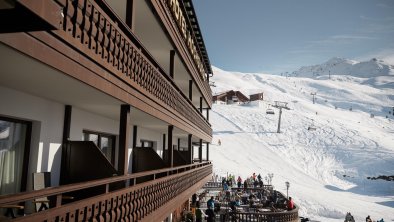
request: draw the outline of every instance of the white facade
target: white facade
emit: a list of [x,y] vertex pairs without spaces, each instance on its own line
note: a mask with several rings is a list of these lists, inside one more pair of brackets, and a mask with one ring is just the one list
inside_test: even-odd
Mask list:
[[[29,121],[32,122],[32,137],[30,149],[28,180],[28,190],[31,190],[32,172],[51,172],[51,185],[55,186],[59,185],[61,158],[61,145],[62,143],[65,105],[57,102],[12,89],[0,86],[0,100],[4,105],[0,106],[0,116]],[[70,140],[75,141],[79,141],[83,140],[83,130],[116,135],[115,164],[117,168],[119,121],[78,108],[79,107],[72,107],[70,134]],[[137,146],[141,145],[140,140],[154,141],[154,149],[162,158],[163,152],[163,133],[155,131],[139,126],[137,127]],[[129,172],[131,173],[131,158],[133,135],[133,127],[130,127],[129,142]],[[177,138],[173,137],[173,143],[176,144]],[[181,140],[183,142],[182,146],[186,146],[186,142]]]

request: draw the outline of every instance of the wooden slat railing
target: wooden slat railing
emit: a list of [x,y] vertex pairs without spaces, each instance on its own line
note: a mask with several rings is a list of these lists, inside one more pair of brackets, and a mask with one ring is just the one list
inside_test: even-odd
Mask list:
[[234,191],[239,190],[245,190],[254,192],[263,190],[267,190],[271,191],[273,190],[273,186],[271,185],[263,185],[263,187],[249,187],[245,189],[242,184],[241,188],[235,187],[233,187],[230,189]]
[[299,220],[298,213],[298,209],[296,206],[296,208],[290,211],[278,212],[266,212],[262,213],[244,212],[234,212],[229,214],[229,221],[245,222],[247,221],[266,222],[270,222],[274,221],[279,222],[298,222]]
[[208,135],[212,135],[211,125],[179,88],[148,51],[138,40],[131,31],[104,2],[91,0],[53,0],[63,7],[63,12],[64,18],[61,24],[61,30],[52,31],[56,35],[104,68],[129,85],[169,110],[179,113],[185,122],[189,121]]
[[[241,188],[236,187],[232,187],[230,188],[232,191],[241,190],[253,191],[268,190],[272,191],[273,190],[273,186],[271,185],[263,185],[263,187],[249,187],[245,189],[242,184]],[[221,182],[217,182],[209,181],[202,187],[205,188],[221,188],[223,187]]]
[[223,187],[221,182],[217,182],[209,181],[202,187],[205,188],[221,188]]
[[[178,32],[178,35],[182,41],[188,41],[186,40],[185,40],[181,33],[182,33],[181,29],[176,21],[176,19],[171,11],[168,4],[169,0],[159,0],[163,8],[169,16],[171,22],[173,27],[177,27],[176,28]],[[197,67],[196,69],[199,75],[195,78],[203,88],[202,90],[209,100],[209,104],[211,104],[212,98],[212,92],[208,82],[207,80],[206,82],[203,76],[204,74],[199,71]],[[192,27],[190,31],[192,34],[195,43],[197,42],[196,38],[195,40],[194,31]],[[196,68],[198,65],[195,60],[191,58],[192,61]],[[192,52],[191,52],[189,47],[185,46],[187,49],[190,55],[192,55]],[[179,5],[183,5],[184,4],[182,1],[176,0],[179,1]],[[199,47],[196,43],[196,48],[200,48]],[[203,63],[202,59],[201,62]]]
[[145,216],[152,213],[159,208],[163,206],[170,200],[188,189],[195,184],[207,177],[212,173],[212,166],[210,162],[204,162],[204,163],[187,165],[182,167],[170,168],[104,179],[81,183],[49,188],[0,197],[0,205],[20,203],[47,196],[55,196],[59,199],[64,194],[73,191],[82,190],[91,187],[102,185],[109,187],[109,185],[116,182],[133,183],[139,178],[152,175],[154,179],[158,175],[166,174],[166,176],[144,183],[138,184],[115,191],[67,204],[61,205],[61,201],[56,201],[57,206],[53,208],[36,213],[16,218],[12,221],[133,221],[140,220]]

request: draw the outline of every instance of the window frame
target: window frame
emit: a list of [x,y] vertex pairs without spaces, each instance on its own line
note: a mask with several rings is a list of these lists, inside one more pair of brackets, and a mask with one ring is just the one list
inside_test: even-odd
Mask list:
[[23,154],[22,168],[21,181],[20,192],[23,192],[27,190],[27,185],[29,166],[30,152],[31,146],[32,126],[32,122],[30,121],[23,120],[10,117],[2,116],[0,114],[0,120],[5,121],[16,123],[24,124],[26,125],[26,129],[25,142]]
[[[84,141],[88,141],[90,140],[85,140],[85,134],[93,134],[98,136],[98,142],[97,146],[98,146],[101,152],[102,152],[101,147],[101,138],[103,137],[107,137],[112,138],[112,146],[111,153],[112,151],[111,159],[109,159],[107,158],[114,167],[115,165],[115,159],[116,145],[116,141],[117,135],[112,134],[108,133],[84,129],[82,132],[83,134]],[[108,157],[104,154],[103,152],[104,156]]]

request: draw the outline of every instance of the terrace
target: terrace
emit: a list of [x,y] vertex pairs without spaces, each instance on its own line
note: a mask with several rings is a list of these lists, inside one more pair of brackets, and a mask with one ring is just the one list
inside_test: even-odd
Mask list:
[[239,188],[233,187],[225,192],[221,183],[210,181],[204,185],[203,190],[200,195],[200,204],[202,208],[206,208],[206,203],[210,196],[215,196],[215,208],[216,218],[222,221],[251,221],[268,222],[272,221],[283,222],[294,222],[299,221],[298,212],[298,206],[291,210],[287,210],[286,204],[287,198],[280,192],[273,189],[273,186],[269,185],[265,185],[262,187],[253,187],[245,188],[242,186]]

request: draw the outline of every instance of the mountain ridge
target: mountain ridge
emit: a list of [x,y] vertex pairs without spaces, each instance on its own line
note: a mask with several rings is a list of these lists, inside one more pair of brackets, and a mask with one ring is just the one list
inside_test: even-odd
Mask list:
[[334,57],[321,64],[314,65],[308,66],[304,66],[297,70],[291,73],[292,76],[303,77],[317,78],[321,76],[338,75],[348,75],[356,77],[367,78],[382,76],[390,76],[394,75],[394,66],[382,60],[374,58],[368,61],[361,61],[361,62],[353,60],[338,57]]

